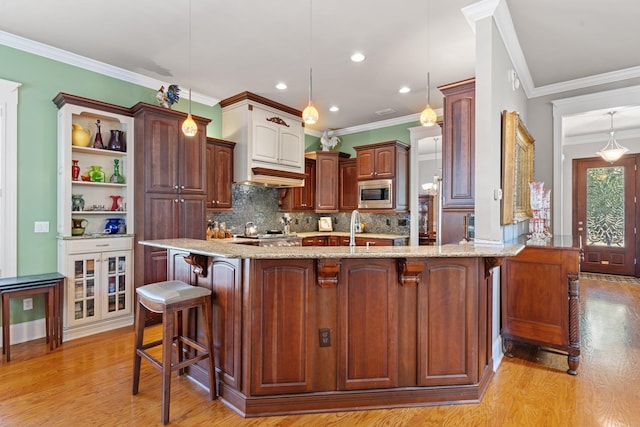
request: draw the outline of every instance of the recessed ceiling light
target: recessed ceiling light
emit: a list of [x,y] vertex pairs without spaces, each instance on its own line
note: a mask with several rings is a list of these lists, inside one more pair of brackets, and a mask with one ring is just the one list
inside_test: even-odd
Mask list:
[[360,52],[356,52],[350,57],[353,62],[360,62],[364,61],[365,57],[365,55]]
[[409,87],[405,86],[404,86],[399,89],[399,93],[404,94],[408,93],[412,90]]
[[339,111],[339,107],[334,105],[335,106],[332,106],[328,109],[332,112],[336,112]]
[[276,88],[280,90],[283,90],[287,89],[287,85],[285,83],[281,82],[276,85]]

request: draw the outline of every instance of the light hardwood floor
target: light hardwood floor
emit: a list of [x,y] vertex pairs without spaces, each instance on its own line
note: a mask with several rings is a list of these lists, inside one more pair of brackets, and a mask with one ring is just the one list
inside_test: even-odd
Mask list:
[[[171,424],[185,426],[512,426],[640,426],[640,285],[582,279],[581,283],[582,353],[577,378],[566,374],[566,356],[523,346],[516,347],[516,358],[503,360],[480,404],[474,404],[331,413],[244,419],[218,401],[207,401],[205,391],[184,378],[173,378],[171,401]],[[12,362],[0,362],[0,426],[152,426],[160,424],[160,373],[143,360],[139,395],[131,396],[131,384],[133,328],[126,328],[64,343],[61,347],[48,354],[42,340],[12,346]]]

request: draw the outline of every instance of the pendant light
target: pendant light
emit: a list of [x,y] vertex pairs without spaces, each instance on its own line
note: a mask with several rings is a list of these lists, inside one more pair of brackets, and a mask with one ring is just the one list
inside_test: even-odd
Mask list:
[[[427,77],[427,104],[425,108],[422,112],[420,116],[420,121],[422,126],[429,127],[435,125],[437,121],[437,115],[433,108],[431,107],[430,102],[430,73],[428,70]],[[430,3],[428,0],[427,5],[427,63],[427,68],[430,69]]]
[[312,0],[310,0],[309,19],[310,24],[309,27],[309,44],[310,48],[309,59],[309,101],[308,106],[303,110],[302,117],[305,124],[313,125],[318,121],[319,115],[318,110],[314,106],[312,102],[312,65],[311,67],[313,49],[312,48]]
[[[182,124],[182,131],[185,136],[192,137],[196,135],[197,131],[197,125],[193,119],[191,113],[191,86],[189,89],[189,106],[188,115]],[[189,0],[189,28],[188,41],[189,47],[188,51],[189,57],[189,73],[191,79],[192,77],[192,67],[191,50],[191,37],[192,39],[191,30],[191,0]]]
[[605,147],[595,154],[599,155],[606,161],[612,163],[616,161],[622,157],[628,150],[628,149],[618,144],[614,136],[615,132],[613,128],[613,116],[616,112],[609,112],[610,118],[610,125],[609,138],[608,142]]

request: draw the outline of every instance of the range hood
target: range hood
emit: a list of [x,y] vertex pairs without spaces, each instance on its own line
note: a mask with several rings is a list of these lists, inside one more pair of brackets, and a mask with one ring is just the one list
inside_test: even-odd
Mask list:
[[256,185],[270,187],[281,188],[300,187],[304,185],[305,174],[302,174],[266,168],[256,167],[251,169],[251,180],[243,181],[236,181],[236,183],[246,185]]
[[222,138],[236,143],[234,151],[234,183],[284,188],[304,186],[305,175],[304,144],[304,128],[301,111],[285,106],[249,92],[244,92],[219,102],[222,108]]

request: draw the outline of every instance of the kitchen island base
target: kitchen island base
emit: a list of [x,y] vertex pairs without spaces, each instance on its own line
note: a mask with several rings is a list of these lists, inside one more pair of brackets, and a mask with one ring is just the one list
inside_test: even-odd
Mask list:
[[[320,412],[480,402],[492,377],[491,319],[492,269],[504,258],[491,256],[449,257],[336,257],[314,258],[297,257],[269,259],[208,256],[170,248],[168,277],[211,289],[214,293],[214,345],[216,349],[220,399],[244,417]],[[201,384],[207,384],[206,366],[193,365],[187,373]],[[202,338],[201,317],[199,313],[188,322],[192,335]]]

